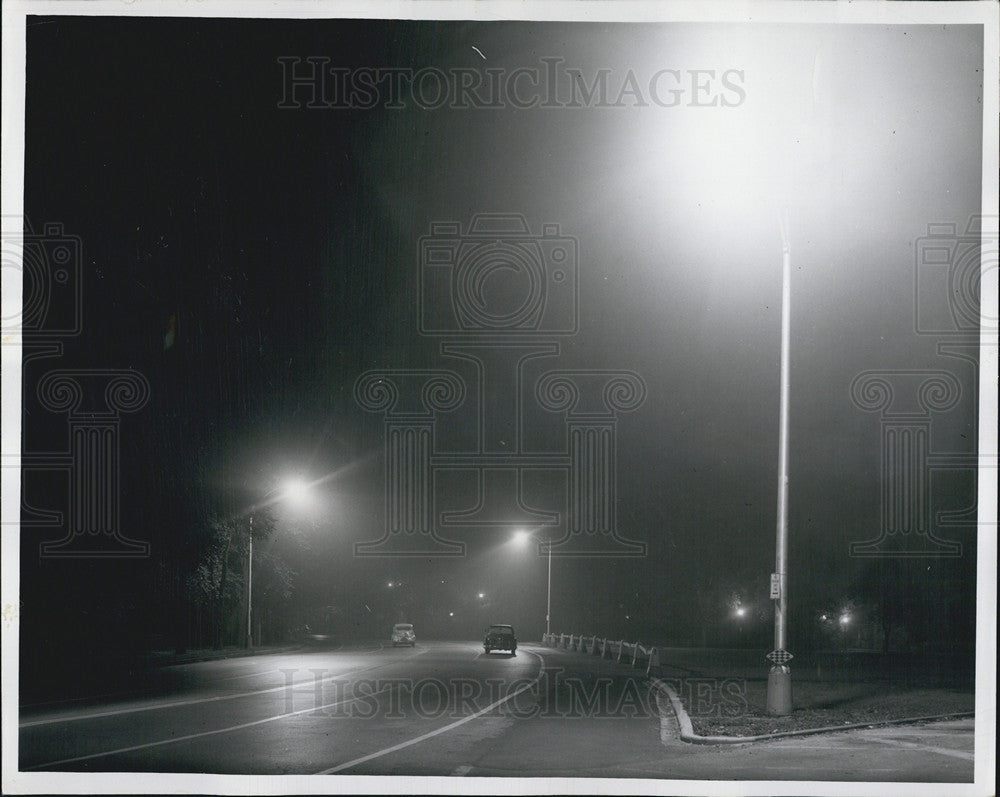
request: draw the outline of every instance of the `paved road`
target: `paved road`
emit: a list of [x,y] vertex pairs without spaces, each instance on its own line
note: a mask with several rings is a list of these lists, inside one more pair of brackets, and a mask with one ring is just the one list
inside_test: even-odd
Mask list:
[[695,747],[670,738],[669,723],[663,727],[644,680],[601,660],[547,648],[523,646],[515,658],[502,654],[485,655],[478,643],[429,643],[410,648],[299,652],[187,664],[163,669],[154,694],[97,702],[21,708],[18,756],[21,770],[56,771],[192,772],[234,774],[334,774],[609,777],[691,779],[972,781],[972,720],[812,736],[751,745]]

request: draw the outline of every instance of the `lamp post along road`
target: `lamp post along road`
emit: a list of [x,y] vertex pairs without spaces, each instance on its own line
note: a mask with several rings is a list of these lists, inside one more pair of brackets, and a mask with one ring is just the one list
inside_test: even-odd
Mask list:
[[550,634],[551,593],[552,577],[552,545],[551,538],[548,542],[547,569],[548,574],[547,581],[546,625],[546,637]]
[[253,546],[253,514],[251,513],[249,519],[249,533],[248,556],[247,581],[247,614],[246,637],[246,647],[249,649],[253,647],[252,630],[252,568]]
[[791,676],[787,661],[790,656],[786,650],[787,638],[786,629],[788,605],[787,596],[788,496],[788,448],[790,313],[790,287],[791,271],[787,221],[782,217],[781,221],[783,244],[782,275],[779,424],[779,463],[775,570],[777,578],[778,595],[774,597],[775,607],[775,629],[771,668],[768,679],[766,708],[769,714],[780,716],[789,715],[792,709],[791,692]]
[[309,488],[308,484],[296,478],[270,491],[264,495],[263,500],[250,511],[249,518],[247,585],[246,648],[253,648],[252,618],[253,540],[254,512],[259,508],[267,504],[268,499],[272,498],[276,501],[290,499],[301,503],[307,498]]
[[[545,632],[547,636],[551,631],[550,621],[551,617],[551,597],[552,575],[552,540],[550,536],[545,542],[547,546],[547,590],[545,624]],[[538,529],[532,532],[524,530],[519,530],[514,533],[512,542],[518,546],[523,546],[530,538],[538,536]]]

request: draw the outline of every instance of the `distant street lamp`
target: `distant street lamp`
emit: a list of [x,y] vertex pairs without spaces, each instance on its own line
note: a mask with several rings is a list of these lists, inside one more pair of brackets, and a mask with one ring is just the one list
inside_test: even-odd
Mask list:
[[741,605],[737,605],[734,610],[734,615],[736,619],[736,623],[738,642],[738,647],[742,647],[742,640],[744,628],[744,619],[747,614],[747,608]]
[[[548,538],[547,543],[548,550],[547,553],[547,593],[545,623],[545,633],[547,637],[550,633],[551,597],[552,575],[552,541]],[[519,530],[515,532],[513,540],[517,545],[524,545],[533,535],[525,530]]]
[[290,479],[282,484],[266,493],[258,506],[251,510],[249,517],[249,531],[247,577],[247,610],[246,633],[246,646],[248,650],[253,647],[252,624],[252,582],[253,534],[254,512],[259,506],[263,505],[272,497],[275,501],[287,500],[300,504],[304,502],[309,493],[309,485],[301,479]]

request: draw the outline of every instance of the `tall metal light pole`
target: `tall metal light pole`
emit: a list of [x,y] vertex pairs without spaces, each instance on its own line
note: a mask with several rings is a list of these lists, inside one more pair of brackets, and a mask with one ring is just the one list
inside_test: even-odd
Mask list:
[[301,502],[308,493],[309,485],[298,479],[293,479],[265,494],[261,502],[252,509],[249,515],[248,561],[247,572],[247,608],[246,631],[246,648],[253,648],[252,622],[252,581],[253,533],[254,511],[265,503],[269,497],[279,495],[276,501],[282,498],[290,498]]
[[548,541],[547,571],[548,569],[547,588],[546,623],[546,637],[550,634],[551,591],[552,579],[552,544],[551,537]]
[[248,557],[247,582],[247,614],[246,637],[246,647],[249,649],[253,647],[252,632],[252,567],[253,545],[253,514],[251,513],[249,519],[249,534]]
[[775,621],[774,650],[768,657],[772,662],[768,680],[766,707],[769,714],[781,716],[790,714],[792,709],[790,668],[786,665],[791,656],[785,648],[787,641],[786,627],[788,606],[787,596],[788,498],[788,448],[790,313],[790,281],[791,277],[790,250],[787,222],[784,216],[780,219],[783,243],[780,370],[778,491],[775,572],[772,576],[771,596],[775,604]]
[[[545,541],[548,547],[547,560],[547,590],[546,613],[545,619],[546,625],[546,635],[550,635],[551,599],[552,573],[552,541],[550,537]],[[514,539],[515,543],[522,544],[528,540],[533,534],[523,530],[515,532]]]

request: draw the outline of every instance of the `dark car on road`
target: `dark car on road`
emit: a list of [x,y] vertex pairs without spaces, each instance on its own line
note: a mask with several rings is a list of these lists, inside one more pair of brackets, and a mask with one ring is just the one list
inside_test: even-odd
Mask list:
[[514,630],[512,625],[504,624],[493,624],[488,627],[485,634],[484,643],[484,652],[488,654],[495,650],[504,650],[509,651],[512,655],[516,655],[517,641]]
[[391,637],[393,646],[404,645],[415,646],[415,634],[413,625],[409,623],[398,623],[393,626]]

